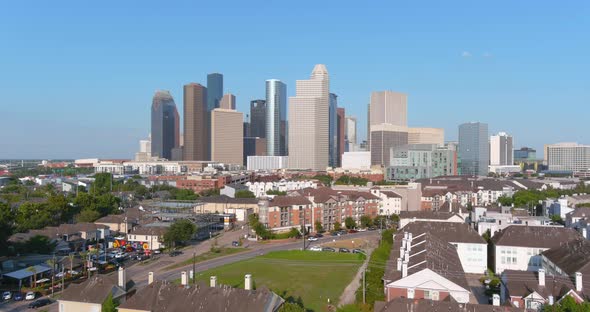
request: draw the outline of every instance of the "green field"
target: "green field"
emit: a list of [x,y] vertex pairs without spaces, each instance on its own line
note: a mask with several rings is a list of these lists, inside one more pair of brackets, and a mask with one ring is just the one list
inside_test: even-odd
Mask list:
[[251,259],[230,264],[199,273],[196,279],[208,282],[211,276],[217,276],[218,282],[222,284],[244,288],[244,274],[251,274],[256,288],[267,287],[284,298],[296,301],[300,300],[307,309],[314,311],[323,311],[328,299],[330,299],[332,304],[336,304],[345,287],[351,282],[363,261],[364,256],[357,254],[348,254],[325,252],[297,251],[278,251]]
[[166,267],[165,270],[170,270],[189,265],[195,263],[197,263],[217,258],[234,254],[247,251],[247,248],[231,248],[219,248],[214,251],[210,251],[197,256],[193,259],[192,257],[182,262]]

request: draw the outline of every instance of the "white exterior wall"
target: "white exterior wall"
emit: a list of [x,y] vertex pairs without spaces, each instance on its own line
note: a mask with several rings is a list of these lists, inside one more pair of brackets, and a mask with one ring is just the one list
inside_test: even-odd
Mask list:
[[157,235],[143,235],[127,234],[127,240],[129,243],[140,242],[138,243],[143,243],[147,242],[149,247],[149,249],[153,250],[157,249],[164,248],[164,243],[159,240],[159,236]]
[[537,271],[541,266],[541,258],[540,253],[541,253],[549,248],[533,248],[509,246],[495,246],[495,273],[500,274],[505,270],[535,271]]
[[285,169],[289,168],[289,156],[247,156],[247,170],[251,171],[262,170],[266,171],[269,170],[276,170]]
[[463,223],[466,221],[460,217],[454,214],[451,218],[442,220],[440,219],[424,219],[410,218],[406,218],[400,219],[399,223],[399,227],[400,229],[404,227],[406,225],[412,222],[420,221],[421,222],[446,222],[459,223]]
[[487,269],[487,244],[466,243],[462,243],[450,242],[457,247],[457,252],[460,259],[463,270],[467,273],[483,274]]
[[347,152],[343,153],[342,158],[342,169],[357,169],[366,170],[370,169],[371,165],[371,152],[360,151],[358,152]]

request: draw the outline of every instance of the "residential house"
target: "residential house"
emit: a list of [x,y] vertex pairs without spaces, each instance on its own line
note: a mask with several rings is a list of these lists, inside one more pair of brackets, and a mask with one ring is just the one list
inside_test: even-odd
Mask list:
[[466,303],[460,303],[451,301],[418,300],[406,298],[397,298],[389,302],[375,302],[375,312],[448,312],[517,312],[521,312],[524,310],[518,308],[499,305],[499,296],[493,300],[494,305]]
[[471,227],[465,223],[456,223],[448,222],[442,223],[438,222],[412,222],[400,230],[404,232],[412,233],[413,237],[417,237],[422,234],[428,232],[439,239],[456,247],[458,257],[459,257],[463,271],[467,273],[483,274],[487,269],[487,242]]
[[394,249],[391,253],[391,260],[395,261],[396,266],[386,266],[384,280],[386,300],[391,301],[397,298],[420,299],[429,299],[435,301],[447,301],[451,300],[461,303],[467,303],[470,299],[470,292],[460,260],[455,247],[437,237],[429,232],[422,233],[414,237],[410,231],[394,235],[394,246],[400,246],[400,249]]
[[157,250],[165,247],[163,237],[169,227],[153,226],[140,226],[130,232],[127,236],[127,244],[134,245],[137,247],[141,246],[143,249],[150,250]]
[[59,312],[75,312],[86,311],[101,312],[103,304],[109,295],[112,295],[113,299],[121,303],[124,303],[128,295],[133,292],[134,284],[133,280],[127,280],[125,269],[120,266],[118,274],[104,275],[96,275],[79,284],[73,283],[63,291],[58,300],[58,306]]
[[373,195],[377,196],[381,199],[381,203],[379,209],[379,215],[391,216],[393,214],[399,215],[401,211],[402,207],[402,196],[399,194],[391,190],[382,189],[378,187],[373,187],[370,191]]
[[520,226],[512,225],[500,231],[492,237],[492,246],[494,253],[492,260],[496,274],[501,274],[504,270],[535,271],[542,267],[541,253],[549,249],[557,247],[564,243],[582,237],[574,230],[569,228],[559,227],[529,226]]
[[259,199],[253,198],[233,198],[223,195],[218,196],[204,197],[198,198],[203,204],[198,212],[199,213],[216,213],[235,214],[238,221],[247,221],[250,214],[257,213],[259,212]]

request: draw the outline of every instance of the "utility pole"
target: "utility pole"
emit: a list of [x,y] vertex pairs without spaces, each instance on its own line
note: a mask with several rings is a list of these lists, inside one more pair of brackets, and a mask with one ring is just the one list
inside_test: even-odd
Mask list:
[[305,207],[303,211],[303,216],[302,231],[302,235],[303,249],[301,250],[305,251],[306,246],[305,245],[305,231],[306,233],[305,228]]
[[193,273],[191,277],[193,280],[193,285],[196,284],[196,277],[195,279],[196,273],[195,267],[196,263],[196,253],[193,253],[193,269],[192,271]]

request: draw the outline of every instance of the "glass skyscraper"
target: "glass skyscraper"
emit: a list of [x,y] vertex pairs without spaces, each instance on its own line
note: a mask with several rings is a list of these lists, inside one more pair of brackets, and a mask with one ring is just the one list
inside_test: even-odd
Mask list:
[[209,112],[216,108],[220,108],[220,102],[223,96],[223,75],[219,73],[212,73],[207,75],[207,108]]
[[337,115],[337,95],[331,92],[329,95],[329,166],[334,167],[338,167],[338,148]]
[[459,152],[461,159],[461,174],[466,175],[473,175],[486,176],[488,173],[488,168],[490,161],[490,155],[488,137],[488,126],[486,123],[473,122],[459,125]]
[[151,110],[151,156],[156,157],[171,159],[171,152],[173,148],[178,147],[179,139],[179,115],[174,100],[169,91],[157,91],[153,98]]
[[266,81],[266,128],[267,150],[267,155],[272,156],[284,156],[288,155],[287,146],[287,108],[286,85],[278,79],[270,79]]

